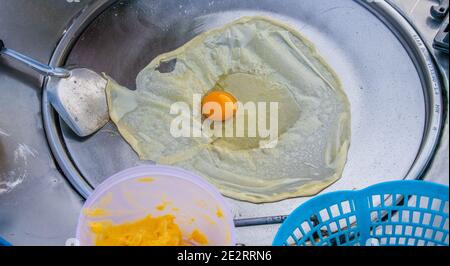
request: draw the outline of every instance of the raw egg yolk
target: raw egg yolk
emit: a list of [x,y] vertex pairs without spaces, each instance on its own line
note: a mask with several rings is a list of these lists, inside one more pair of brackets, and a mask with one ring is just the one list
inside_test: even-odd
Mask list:
[[[202,100],[202,114],[208,118],[214,121],[224,121],[229,119],[233,117],[236,111],[236,100],[234,96],[224,91],[212,91],[205,95]],[[217,110],[218,107],[221,110]]]

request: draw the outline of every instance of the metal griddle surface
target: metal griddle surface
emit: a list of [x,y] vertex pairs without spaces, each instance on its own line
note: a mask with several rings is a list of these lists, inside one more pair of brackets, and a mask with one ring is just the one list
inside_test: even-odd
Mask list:
[[[175,49],[205,30],[220,26],[242,16],[259,14],[266,15],[287,23],[314,42],[322,55],[336,71],[342,80],[352,107],[352,142],[342,179],[328,188],[324,192],[346,189],[357,189],[381,182],[391,180],[420,178],[410,170],[418,163],[416,158],[420,157],[425,139],[430,135],[428,121],[432,108],[429,101],[429,89],[421,78],[423,74],[414,54],[408,51],[389,26],[357,1],[341,0],[318,1],[314,0],[285,0],[281,1],[257,0],[242,1],[238,0],[158,1],[118,1],[96,18],[77,39],[67,56],[66,64],[85,67],[107,73],[124,86],[133,90],[137,73],[159,54]],[[127,143],[122,139],[114,125],[110,124],[91,137],[82,139],[77,137],[61,122],[61,138],[65,145],[57,148],[71,159],[65,163],[73,164],[85,180],[93,187],[116,172],[132,166],[152,163],[140,161]],[[307,198],[297,198],[261,205],[229,200],[236,218],[249,218],[288,214]],[[61,61],[66,55],[62,53],[57,56]]]

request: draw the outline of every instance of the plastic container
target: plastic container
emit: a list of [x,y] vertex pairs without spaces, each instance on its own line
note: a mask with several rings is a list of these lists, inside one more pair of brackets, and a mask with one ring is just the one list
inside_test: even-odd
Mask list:
[[420,181],[395,181],[378,184],[359,191],[344,191],[330,193],[315,197],[298,207],[285,221],[280,228],[274,240],[272,245],[325,246],[351,246],[355,245],[384,246],[449,246],[449,204],[448,200],[449,188],[441,185]]
[[[87,200],[79,217],[76,236],[80,245],[93,245],[94,240],[93,235],[88,225],[88,222],[110,220],[116,224],[138,220],[150,214],[155,217],[167,214],[175,215],[175,222],[181,229],[185,236],[197,228],[208,238],[208,245],[235,245],[235,236],[233,219],[226,202],[216,188],[194,174],[178,168],[154,165],[156,166],[141,166],[129,169],[118,173],[104,181]],[[94,215],[92,213],[100,209],[103,213]]]

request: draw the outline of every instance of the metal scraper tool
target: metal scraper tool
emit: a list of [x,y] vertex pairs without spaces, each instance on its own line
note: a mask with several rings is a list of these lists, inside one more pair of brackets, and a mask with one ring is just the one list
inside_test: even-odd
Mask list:
[[98,130],[106,124],[109,120],[105,89],[108,81],[100,75],[93,71],[85,68],[80,68],[68,69],[56,67],[51,67],[5,47],[3,41],[0,39],[0,56],[3,55],[10,57],[27,65],[34,70],[45,76],[49,77],[46,87],[48,91],[50,101],[60,116],[77,135],[82,137],[90,135]]

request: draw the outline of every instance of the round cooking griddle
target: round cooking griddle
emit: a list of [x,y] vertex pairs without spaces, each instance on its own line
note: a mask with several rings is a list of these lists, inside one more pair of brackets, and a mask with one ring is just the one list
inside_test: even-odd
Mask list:
[[[323,192],[348,189],[359,189],[379,182],[402,179],[421,179],[439,140],[443,116],[440,78],[434,62],[422,40],[411,25],[389,4],[382,1],[318,0],[246,0],[205,0],[187,1],[165,0],[107,1],[98,1],[87,7],[74,21],[61,40],[52,58],[51,65],[75,65],[107,73],[121,84],[131,89],[135,88],[135,79],[139,71],[158,55],[175,49],[206,30],[221,26],[242,16],[255,15],[265,15],[289,24],[315,43],[320,53],[336,71],[342,80],[351,104],[352,118],[352,140],[343,177]],[[85,197],[101,182],[116,172],[132,166],[153,163],[140,160],[111,122],[90,138],[77,138],[59,118],[50,105],[44,89],[43,101],[45,125],[49,143],[62,171],[78,191]],[[252,218],[249,220],[240,220],[242,224],[253,224],[263,221],[260,217],[288,214],[308,198],[304,197],[265,204],[253,204],[229,199],[236,218]],[[273,218],[265,221],[276,222],[280,219]]]

